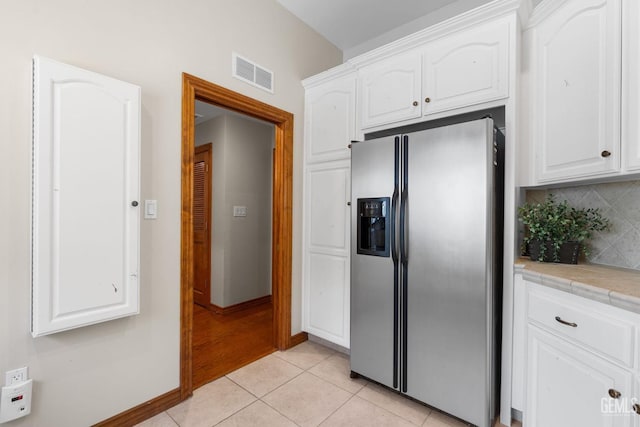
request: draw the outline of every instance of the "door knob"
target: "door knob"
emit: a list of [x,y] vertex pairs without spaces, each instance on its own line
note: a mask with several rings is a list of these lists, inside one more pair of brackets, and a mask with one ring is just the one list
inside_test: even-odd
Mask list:
[[428,97],[425,98],[425,103],[430,103],[431,101],[432,100]]
[[414,101],[413,104],[413,106],[418,106],[419,103],[416,101]]
[[608,390],[608,393],[611,398],[618,399],[621,395],[621,393],[620,392],[612,388]]
[[605,150],[601,152],[601,156],[604,158],[606,158],[610,156],[611,156],[611,152],[607,150]]

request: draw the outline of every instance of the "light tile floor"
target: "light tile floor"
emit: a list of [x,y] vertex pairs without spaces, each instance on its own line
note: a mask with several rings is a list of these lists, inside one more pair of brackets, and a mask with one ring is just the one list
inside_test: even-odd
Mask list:
[[285,352],[276,352],[195,390],[193,397],[137,426],[142,427],[208,427],[217,426],[232,427],[259,426],[263,427],[314,426],[383,427],[387,426],[462,427],[466,424],[363,379],[351,379],[348,356],[313,342],[307,341]]

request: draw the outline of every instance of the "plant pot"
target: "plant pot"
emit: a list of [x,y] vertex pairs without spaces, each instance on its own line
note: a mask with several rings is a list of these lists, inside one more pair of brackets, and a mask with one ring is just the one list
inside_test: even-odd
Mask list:
[[551,241],[544,242],[545,249],[544,254],[541,259],[540,255],[542,243],[538,240],[531,240],[529,243],[529,249],[530,259],[535,261],[550,262],[557,262],[567,264],[577,264],[580,246],[580,242],[565,242],[561,244],[558,253],[558,261],[555,261],[554,252],[554,247]]

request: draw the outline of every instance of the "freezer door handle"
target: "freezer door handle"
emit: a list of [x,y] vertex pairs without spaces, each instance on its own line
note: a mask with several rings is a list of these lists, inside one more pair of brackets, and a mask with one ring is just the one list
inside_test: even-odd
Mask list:
[[392,198],[391,207],[391,219],[390,242],[393,261],[395,265],[398,261],[398,245],[396,233],[396,223],[397,209],[399,193],[398,188],[396,187],[393,194]]

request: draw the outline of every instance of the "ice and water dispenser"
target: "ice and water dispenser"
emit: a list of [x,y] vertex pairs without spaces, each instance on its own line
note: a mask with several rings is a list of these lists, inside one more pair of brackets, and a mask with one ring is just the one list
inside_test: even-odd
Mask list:
[[357,200],[358,217],[357,224],[357,253],[359,254],[388,257],[390,252],[390,202],[390,198],[369,198]]

